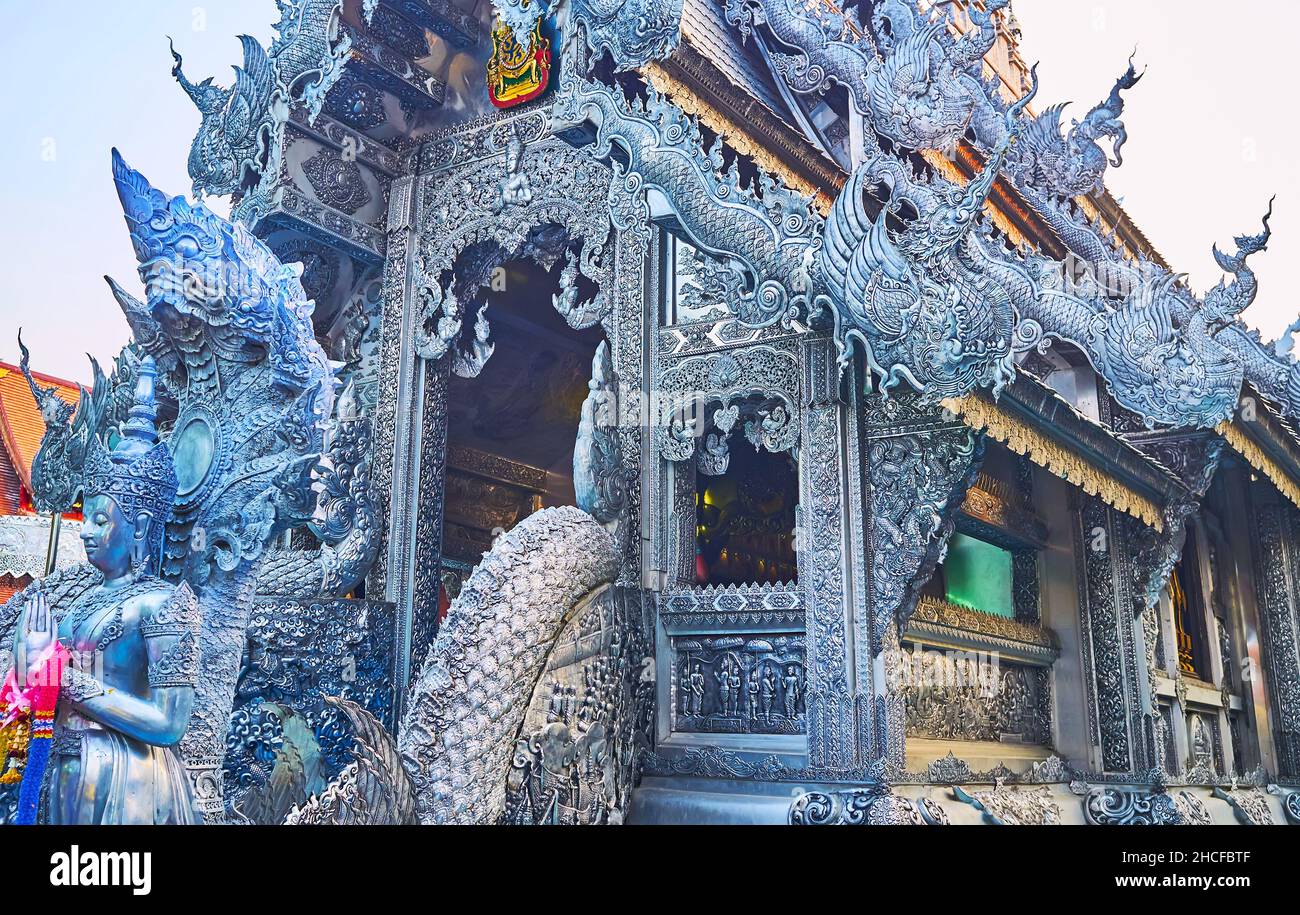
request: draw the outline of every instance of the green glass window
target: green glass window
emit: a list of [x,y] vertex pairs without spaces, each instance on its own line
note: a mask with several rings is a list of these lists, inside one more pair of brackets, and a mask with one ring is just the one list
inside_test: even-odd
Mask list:
[[943,568],[947,599],[955,604],[988,613],[1011,618],[1015,616],[1012,592],[1013,558],[1010,552],[987,542],[956,532],[951,539]]

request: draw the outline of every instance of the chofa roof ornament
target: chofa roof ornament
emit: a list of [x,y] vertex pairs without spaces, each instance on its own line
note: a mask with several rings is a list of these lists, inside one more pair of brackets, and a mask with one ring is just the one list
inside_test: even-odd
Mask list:
[[[1144,74],[1137,72],[1130,57],[1126,72],[1118,79],[1107,99],[1092,108],[1081,122],[1075,122],[1067,134],[1062,134],[1061,115],[1068,102],[1052,105],[1032,119],[1008,164],[1008,174],[1019,184],[1062,199],[1101,191],[1107,166],[1121,167],[1122,163],[1122,148],[1127,140],[1127,131],[1121,119],[1124,103],[1121,93],[1137,84]],[[1098,142],[1107,136],[1113,139],[1112,158],[1107,155]]]
[[198,108],[203,120],[192,144],[188,165],[194,196],[234,194],[249,201],[235,213],[240,219],[244,210],[255,209],[268,203],[253,192],[277,176],[290,103],[297,100],[306,106],[309,119],[314,122],[328,93],[340,76],[352,43],[341,25],[342,0],[276,0],[282,15],[269,51],[248,35],[240,37],[244,60],[243,67],[235,67],[236,82],[229,89],[215,85],[211,77],[194,84],[184,75],[182,58],[172,45],[173,75]]

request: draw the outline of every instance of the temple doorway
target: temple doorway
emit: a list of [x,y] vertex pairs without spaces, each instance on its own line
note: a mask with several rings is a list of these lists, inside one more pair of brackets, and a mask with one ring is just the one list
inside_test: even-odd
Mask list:
[[603,334],[600,326],[575,331],[556,310],[553,300],[561,291],[560,274],[566,263],[562,257],[549,269],[524,258],[504,263],[465,311],[465,335],[472,340],[480,310],[485,307],[491,353],[474,377],[465,377],[463,365],[452,373],[448,391],[448,436],[443,545],[444,600],[453,599],[464,579],[498,537],[528,515],[544,507],[574,504],[573,458],[581,408],[587,393],[593,357]]

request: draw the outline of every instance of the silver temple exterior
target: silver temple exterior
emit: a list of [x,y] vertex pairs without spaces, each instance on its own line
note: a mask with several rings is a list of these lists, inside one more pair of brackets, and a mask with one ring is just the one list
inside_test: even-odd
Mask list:
[[[1212,252],[1227,278],[1203,296],[1187,287],[1104,187],[1106,169],[1121,166],[1126,98],[1140,94],[1141,72],[1124,62],[1110,94],[1067,128],[1020,57],[1009,0],[918,9],[908,0],[860,2],[846,12],[828,0],[285,0],[271,48],[243,39],[244,63],[229,89],[186,73],[180,47],[173,75],[204,117],[188,159],[195,195],[234,195],[230,223],[177,204],[121,162],[114,172],[143,269],[179,247],[140,211],[196,223],[215,240],[208,267],[252,270],[277,308],[244,329],[229,298],[199,310],[192,290],[113,290],[135,333],[108,387],[129,385],[138,355],[158,361],[182,486],[167,536],[164,575],[194,586],[204,618],[198,712],[180,748],[208,822],[1141,824],[1300,823],[1300,372],[1289,338],[1266,344],[1239,319],[1258,289],[1249,261],[1268,246],[1269,222]],[[88,420],[47,433],[48,511],[71,497],[60,457]],[[271,391],[278,440],[254,447],[239,391]],[[55,599],[85,586],[74,568],[45,581]],[[159,309],[189,316],[195,333],[178,334]],[[266,489],[230,488],[251,467]],[[229,539],[195,549],[196,531]],[[0,617],[11,628],[23,594]]]

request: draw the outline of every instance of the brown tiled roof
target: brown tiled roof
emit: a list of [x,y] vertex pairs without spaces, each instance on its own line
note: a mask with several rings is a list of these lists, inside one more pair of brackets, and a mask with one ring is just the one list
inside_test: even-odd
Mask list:
[[[0,447],[4,448],[18,473],[24,486],[31,491],[31,467],[45,430],[45,425],[26,380],[18,366],[0,361]],[[33,371],[33,376],[42,387],[56,386],[58,397],[75,407],[79,400],[79,388],[77,383]]]

